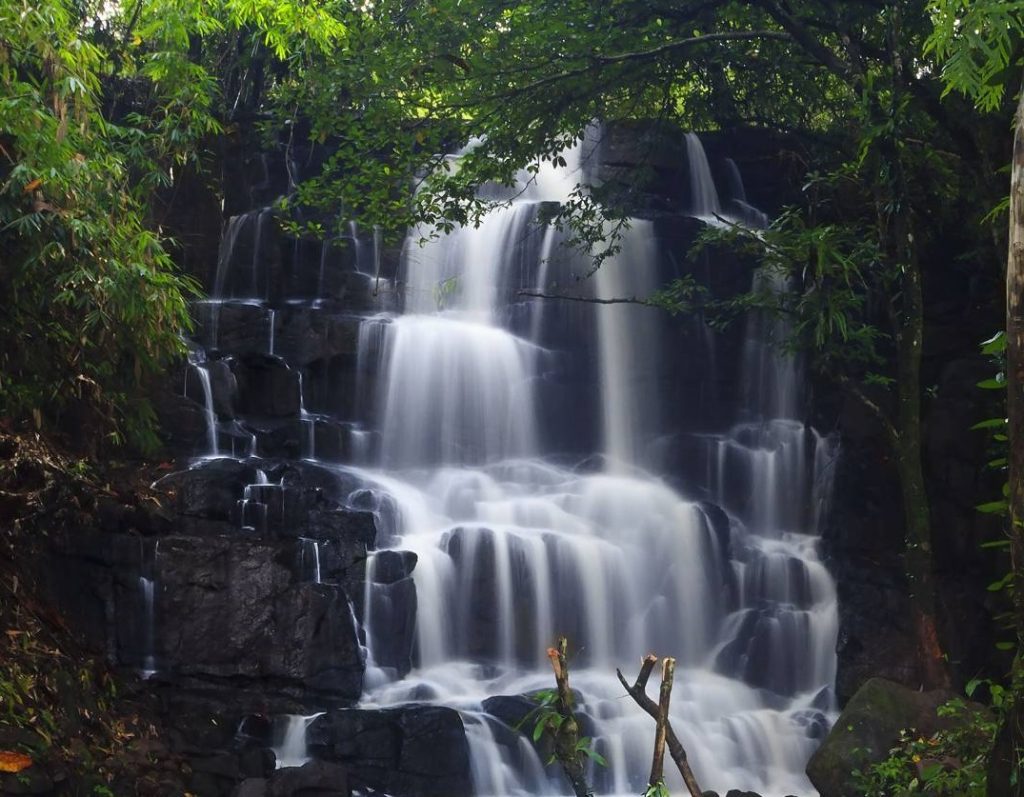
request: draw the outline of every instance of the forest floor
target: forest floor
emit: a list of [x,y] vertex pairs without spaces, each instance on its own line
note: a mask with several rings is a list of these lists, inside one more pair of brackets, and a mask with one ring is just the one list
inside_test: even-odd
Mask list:
[[109,465],[101,473],[96,465],[69,456],[37,434],[0,433],[0,794],[137,795],[182,795],[186,765],[171,754],[160,735],[157,700],[139,677],[112,669],[102,656],[88,650],[39,592],[40,567],[46,567],[46,537],[58,528],[94,524],[102,500],[132,505],[154,500],[147,490],[157,466]]

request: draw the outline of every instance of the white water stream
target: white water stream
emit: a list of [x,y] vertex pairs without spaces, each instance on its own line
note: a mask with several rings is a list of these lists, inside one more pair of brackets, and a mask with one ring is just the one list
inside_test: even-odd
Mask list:
[[[525,325],[516,289],[542,287],[553,278],[552,237],[533,224],[541,201],[563,201],[581,177],[580,147],[564,169],[543,168],[538,183],[523,187],[509,206],[492,212],[477,229],[463,229],[420,247],[414,230],[405,247],[406,314],[365,321],[362,358],[378,358],[379,383],[373,404],[382,441],[381,457],[358,473],[397,506],[397,548],[417,553],[416,667],[401,680],[385,669],[372,671],[367,706],[429,700],[458,708],[465,716],[479,795],[558,795],[568,791],[555,767],[544,767],[529,743],[483,709],[492,696],[521,694],[553,686],[545,651],[559,633],[567,635],[574,652],[571,678],[608,768],[593,771],[601,794],[640,793],[649,764],[654,724],[626,697],[614,674],[618,666],[631,678],[646,652],[678,657],[672,720],[704,789],[750,788],[768,797],[814,793],[802,769],[831,719],[837,622],[834,583],[816,555],[817,522],[828,497],[834,445],[798,420],[799,368],[771,345],[772,324],[751,320],[742,362],[744,392],[738,424],[727,433],[703,435],[705,467],[716,507],[685,498],[660,475],[651,452],[666,413],[658,379],[672,353],[659,347],[657,310],[630,304],[593,307],[591,326],[571,332],[581,339],[595,338],[599,420],[591,451],[605,456],[582,467],[567,466],[545,440],[543,418],[572,417],[572,408],[542,403],[537,388],[559,353],[539,334],[547,319],[565,308],[536,301]],[[652,223],[633,219],[619,252],[599,269],[590,290],[601,299],[650,296],[659,286],[659,250]],[[723,212],[699,138],[687,136],[693,215],[709,221]],[[375,586],[368,585],[365,618],[369,653],[388,629],[375,627]]]
[[[631,702],[614,676],[617,666],[630,678],[646,652],[678,658],[671,719],[704,789],[751,789],[767,797],[814,794],[803,767],[832,720],[837,621],[835,585],[817,555],[817,534],[829,497],[835,444],[800,420],[800,365],[774,346],[782,330],[770,320],[750,318],[738,363],[730,363],[706,329],[685,339],[714,370],[738,369],[735,418],[725,431],[694,418],[694,446],[684,469],[692,484],[664,466],[664,451],[676,444],[672,424],[695,409],[678,405],[665,388],[668,371],[694,381],[703,377],[680,368],[679,336],[668,338],[660,310],[631,304],[585,305],[528,299],[521,292],[562,292],[605,300],[649,296],[667,279],[655,223],[633,218],[617,252],[588,280],[589,263],[562,250],[560,233],[536,223],[547,202],[564,202],[583,179],[590,146],[564,152],[567,167],[547,165],[512,191],[487,190],[511,203],[490,213],[481,223],[419,246],[420,231],[411,231],[403,251],[404,314],[365,318],[359,331],[359,386],[351,441],[358,468],[344,467],[374,493],[388,546],[417,554],[414,667],[408,674],[382,652],[395,632],[389,585],[375,583],[378,553],[367,560],[363,621],[367,648],[366,707],[430,701],[460,709],[465,722],[478,796],[561,796],[569,790],[556,766],[545,766],[528,739],[495,717],[493,697],[523,695],[554,686],[545,650],[562,634],[571,640],[571,684],[582,695],[579,710],[608,765],[590,773],[600,795],[639,794],[648,774],[654,723]],[[229,224],[208,310],[212,343],[218,346],[221,308],[227,302],[261,305],[268,289],[258,250],[271,214],[261,210]],[[688,135],[689,215],[706,223],[757,224],[764,215],[748,205],[734,164],[730,201],[721,202],[699,138]],[[279,766],[306,761],[305,732],[312,717],[283,718],[277,747]],[[241,523],[257,531],[266,524],[268,481],[263,474],[240,500]],[[195,364],[203,392],[209,459],[223,452],[207,367]],[[253,257],[236,256],[243,271],[228,288],[229,257],[243,228],[252,233]],[[306,412],[300,378],[301,421],[308,429],[301,456],[316,463],[316,423],[321,416]],[[321,582],[319,543],[302,540],[303,578]],[[371,267],[352,228],[358,268],[379,276],[383,245],[376,234]],[[276,351],[275,310],[267,312],[267,352]],[[323,293],[325,253],[321,251],[318,284]],[[681,783],[670,774],[669,787],[681,794]]]

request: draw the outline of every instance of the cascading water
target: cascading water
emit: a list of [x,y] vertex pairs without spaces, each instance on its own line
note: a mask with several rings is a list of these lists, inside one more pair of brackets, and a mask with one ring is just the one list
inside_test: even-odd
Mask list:
[[310,760],[307,747],[306,732],[314,720],[322,714],[318,713],[311,715],[283,715],[275,719],[273,731],[275,742],[273,746],[277,768],[301,766]]
[[[643,306],[597,305],[552,333],[548,322],[562,308],[524,300],[520,292],[569,281],[565,262],[555,263],[552,233],[534,224],[544,201],[564,201],[580,179],[586,146],[565,153],[566,169],[548,168],[475,229],[463,229],[419,247],[415,230],[404,247],[405,315],[367,318],[360,334],[360,371],[380,374],[360,400],[381,435],[380,452],[357,471],[381,504],[396,508],[391,547],[417,554],[415,667],[407,675],[373,653],[389,632],[387,594],[374,583],[373,556],[367,570],[364,623],[370,660],[368,706],[428,700],[458,707],[465,719],[478,795],[563,795],[560,773],[544,767],[529,742],[502,722],[494,700],[553,686],[545,652],[557,634],[567,635],[574,650],[572,681],[607,767],[591,773],[601,794],[636,794],[646,780],[654,729],[650,719],[625,698],[614,669],[630,673],[645,652],[678,657],[672,720],[704,788],[749,788],[769,797],[813,793],[803,767],[831,720],[837,623],[835,587],[815,551],[818,522],[828,497],[835,444],[798,420],[798,368],[770,343],[784,331],[764,320],[752,319],[742,362],[742,398],[732,429],[697,434],[705,483],[676,486],[651,453],[673,407],[663,406],[660,376],[680,354],[660,349],[658,311]],[[654,224],[634,218],[618,253],[601,266],[589,289],[594,298],[647,297],[664,281]],[[716,222],[723,212],[699,138],[687,136],[693,216]],[[573,459],[549,441],[549,430],[576,425],[592,443]],[[589,375],[590,394],[551,392],[550,381],[561,369]]]

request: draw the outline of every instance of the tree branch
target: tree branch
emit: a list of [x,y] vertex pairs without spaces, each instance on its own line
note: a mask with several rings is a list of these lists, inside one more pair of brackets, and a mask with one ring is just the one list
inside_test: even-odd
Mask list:
[[586,65],[539,78],[521,87],[516,87],[496,96],[500,98],[507,98],[530,92],[548,85],[585,74],[593,70],[594,65],[608,65],[653,59],[671,51],[713,42],[773,39],[778,40],[790,40],[790,34],[779,31],[758,30],[760,31],[741,31],[707,34],[667,42],[651,49],[604,56],[594,55]]
[[825,67],[849,84],[854,86],[860,79],[853,66],[840,58],[792,15],[773,0],[755,0],[756,4],[762,7],[792,38],[803,50]]
[[667,657],[663,661],[662,679],[659,696],[658,712],[656,719],[656,731],[651,770],[649,778],[649,786],[653,788],[664,781],[664,760],[669,708],[675,668],[675,658]]
[[624,304],[632,304],[646,306],[651,306],[648,300],[634,297],[612,298],[606,299],[586,297],[563,294],[551,294],[542,292],[519,290],[516,295],[532,298],[553,299],[586,303],[603,305]]
[[671,41],[650,49],[623,53],[610,56],[595,55],[592,60],[601,64],[613,64],[633,60],[644,60],[657,57],[671,51],[697,45],[714,42],[729,41],[762,40],[791,40],[792,36],[788,32],[765,30],[739,31],[707,34]]
[[[646,685],[657,659],[653,654],[649,654],[641,661],[641,669],[633,686],[629,685],[619,669],[615,670],[618,679],[632,699],[648,714],[657,721],[659,710],[658,706],[646,693]],[[670,722],[666,719],[665,736],[668,749],[692,797],[702,797],[703,793],[689,765],[686,752],[678,738],[675,734]]]

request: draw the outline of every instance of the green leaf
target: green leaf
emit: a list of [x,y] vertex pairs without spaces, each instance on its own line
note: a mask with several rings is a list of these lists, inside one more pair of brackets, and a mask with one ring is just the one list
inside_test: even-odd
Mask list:
[[991,355],[998,355],[1005,352],[1007,343],[1004,331],[1000,331],[981,344],[981,353]]
[[1006,383],[1005,378],[1001,373],[997,377],[984,380],[978,382],[977,387],[984,389],[1006,389]]
[[971,430],[976,430],[998,428],[1004,428],[1008,422],[1006,418],[991,418],[977,423],[970,427]]
[[1004,500],[998,500],[976,505],[975,509],[981,513],[990,514],[995,514],[1006,513],[1008,510],[1008,503]]

